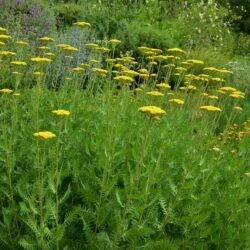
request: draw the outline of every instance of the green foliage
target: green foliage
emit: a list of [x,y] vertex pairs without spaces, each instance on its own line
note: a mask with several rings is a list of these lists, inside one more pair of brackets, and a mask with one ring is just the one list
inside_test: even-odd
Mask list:
[[71,3],[73,4],[60,4],[56,5],[53,7],[53,11],[54,11],[57,23],[57,28],[59,29],[64,28],[71,25],[75,22],[81,19],[83,15],[83,11],[81,6]]
[[6,1],[4,0],[0,2],[0,25],[7,27],[12,33],[16,38],[21,39],[25,38],[31,41],[35,39],[39,36],[51,35],[51,33],[55,32],[56,28],[55,24],[56,24],[52,11],[44,4],[37,0],[21,1],[16,0],[10,1]]

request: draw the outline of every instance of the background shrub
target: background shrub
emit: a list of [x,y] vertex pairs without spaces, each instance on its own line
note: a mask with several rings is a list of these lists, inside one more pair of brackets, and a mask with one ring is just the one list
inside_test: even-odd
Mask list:
[[55,19],[51,10],[44,4],[40,1],[34,0],[16,0],[10,1],[6,0],[2,0],[0,3],[0,25],[7,27],[12,33],[15,37],[20,38],[24,37],[32,41],[37,38],[45,35],[49,35],[55,31]]

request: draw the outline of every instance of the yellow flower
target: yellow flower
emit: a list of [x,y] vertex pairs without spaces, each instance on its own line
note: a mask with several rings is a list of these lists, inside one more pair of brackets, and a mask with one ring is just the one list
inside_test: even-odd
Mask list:
[[4,39],[5,40],[13,38],[12,37],[8,35],[0,34],[0,39]]
[[58,116],[66,116],[70,115],[70,111],[65,110],[61,109],[57,109],[59,110],[53,110],[52,113]]
[[96,73],[98,73],[102,75],[105,75],[109,72],[107,70],[99,68],[92,68],[92,71]]
[[2,27],[0,27],[0,32],[2,32],[6,33],[7,31],[7,29]]
[[187,69],[183,67],[176,67],[175,70],[181,72],[187,71]]
[[167,50],[167,52],[174,53],[186,54],[186,52],[181,49],[177,48],[171,48]]
[[233,92],[237,91],[235,88],[227,86],[219,88],[219,90],[226,92]]
[[147,74],[140,74],[138,75],[142,78],[147,78],[151,75]]
[[4,93],[8,94],[13,92],[13,90],[6,88],[2,89],[0,89],[0,93]]
[[139,74],[139,73],[133,70],[125,69],[127,70],[123,70],[122,73],[122,74],[127,75],[132,77],[140,75]]
[[174,103],[179,105],[183,105],[184,103],[184,101],[180,99],[171,99],[167,102]]
[[73,24],[73,25],[84,28],[85,27],[89,27],[92,25],[90,23],[86,22],[79,21],[74,23]]
[[94,43],[89,43],[85,44],[85,47],[89,49],[95,49],[99,48],[99,45]]
[[148,95],[156,97],[163,97],[164,95],[164,94],[158,91],[149,91],[151,92],[146,92],[147,94]]
[[128,85],[131,85],[134,81],[134,79],[132,77],[123,75],[121,76],[114,77],[114,81],[115,80],[120,83]]
[[194,65],[203,65],[204,63],[205,62],[201,60],[191,59],[186,61],[188,63],[190,63]]
[[218,69],[213,67],[205,67],[207,68],[203,68],[203,71],[218,72]]
[[232,72],[228,70],[224,69],[222,69],[218,70],[219,73],[226,74],[232,74]]
[[0,42],[0,46],[4,46],[6,44],[4,42]]
[[31,61],[37,63],[50,63],[52,60],[48,58],[36,57],[32,58],[31,57]]
[[47,37],[43,37],[38,39],[41,41],[48,42],[52,42],[55,40],[53,38]]
[[143,92],[143,89],[139,88],[135,88],[135,91],[136,93]]
[[154,117],[157,116],[166,114],[166,112],[162,109],[156,106],[144,106],[142,107],[141,107],[137,110],[140,112],[144,113],[148,113],[149,115]]
[[110,51],[110,49],[103,47],[98,47],[97,50],[103,53],[106,53]]
[[196,90],[198,88],[192,85],[188,85],[187,88],[189,90]]
[[49,139],[56,137],[57,136],[53,133],[49,131],[39,131],[41,132],[37,132],[33,134],[34,136],[41,139],[46,139],[44,140]]
[[219,112],[223,111],[219,108],[214,106],[208,105],[203,105],[205,106],[200,106],[200,109],[205,110],[211,112]]
[[148,70],[144,68],[140,69],[137,71],[141,74],[149,74]]
[[208,97],[209,95],[210,94],[203,92],[205,93],[201,93],[200,96]]
[[0,51],[0,57],[1,55],[4,56],[12,56],[16,55],[16,53],[9,51]]
[[13,71],[12,74],[18,76],[24,75],[23,74],[17,71]]
[[72,69],[74,72],[81,72],[85,71],[85,69],[81,67],[76,67]]
[[218,100],[219,98],[220,97],[213,95],[208,96],[209,99],[213,99]]
[[98,61],[94,59],[91,59],[89,62],[89,63],[94,64],[98,64]]
[[156,61],[161,61],[166,60],[169,58],[167,56],[161,55],[156,55],[151,58]]
[[110,39],[109,42],[112,46],[116,46],[122,43],[122,41],[117,39]]
[[112,63],[110,64],[115,63],[116,60],[114,59],[109,58],[105,60],[107,63]]
[[27,63],[22,61],[11,61],[10,64],[18,66],[27,66]]
[[213,78],[208,79],[210,80],[210,81],[218,83],[225,82],[225,80],[221,78],[217,77]]
[[32,73],[34,74],[32,75],[36,76],[40,76],[44,75],[44,72],[41,72],[37,71]]
[[236,92],[231,93],[233,94],[228,95],[234,99],[244,99],[245,97],[244,92],[242,95],[242,91],[240,94],[237,90]]
[[232,109],[239,111],[243,111],[243,109],[241,107],[237,106],[236,106]]
[[56,47],[60,48],[71,47],[71,45],[67,44],[57,44]]
[[28,42],[20,41],[16,41],[18,42],[14,42],[19,45],[23,45],[27,46],[28,44]]
[[55,56],[55,54],[51,52],[48,52],[44,54],[47,56]]
[[160,83],[155,85],[157,86],[155,87],[162,89],[169,89],[172,87],[167,83]]
[[78,49],[72,46],[65,46],[67,47],[63,47],[63,50],[67,52],[78,52]]
[[163,66],[164,68],[171,69],[175,67],[175,64],[168,64]]
[[38,48],[38,49],[43,50],[50,50],[50,48],[46,46],[41,46],[39,47]]

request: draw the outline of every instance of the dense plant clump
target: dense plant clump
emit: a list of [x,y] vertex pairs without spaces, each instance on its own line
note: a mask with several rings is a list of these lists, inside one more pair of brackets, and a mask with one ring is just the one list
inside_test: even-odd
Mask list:
[[[187,249],[250,249],[249,237],[250,139],[250,119],[249,58],[241,50],[241,56],[231,56],[240,47],[234,43],[231,23],[226,21],[230,12],[213,1],[191,1],[181,9],[178,1],[139,1],[129,0],[88,2],[84,0],[70,1],[46,1],[42,4],[34,1],[16,1],[16,7],[9,1],[0,1],[0,6],[10,10],[11,15],[0,26],[0,206],[0,245],[2,249]],[[44,20],[49,6],[54,8],[58,30],[46,29],[46,22],[30,25],[32,32],[18,33],[24,29],[22,20],[31,6],[43,6],[45,12],[37,20]],[[103,17],[111,13],[115,14],[109,19]],[[71,12],[75,7],[77,18]],[[34,17],[28,16],[28,24]],[[224,53],[227,48],[231,53]]]
[[36,39],[38,36],[42,36],[46,34],[50,34],[55,31],[56,26],[55,25],[56,23],[52,11],[39,1],[35,0],[10,0],[12,1],[6,0],[0,0],[0,25],[4,25],[10,29],[17,38],[24,38],[32,40]]

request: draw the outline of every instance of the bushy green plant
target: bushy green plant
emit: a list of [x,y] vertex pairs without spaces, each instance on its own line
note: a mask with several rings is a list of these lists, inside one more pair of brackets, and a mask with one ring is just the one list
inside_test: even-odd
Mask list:
[[75,22],[82,19],[83,14],[83,10],[82,7],[76,4],[70,3],[66,4],[60,4],[56,5],[53,7],[53,11],[54,11],[57,23],[57,29],[64,28],[71,25]]
[[42,36],[49,35],[56,31],[55,20],[53,13],[48,6],[36,0],[30,0],[26,1],[18,0],[8,1],[4,0],[0,2],[0,24],[8,28],[16,38],[21,38],[25,37],[31,41],[35,40],[38,36]]

